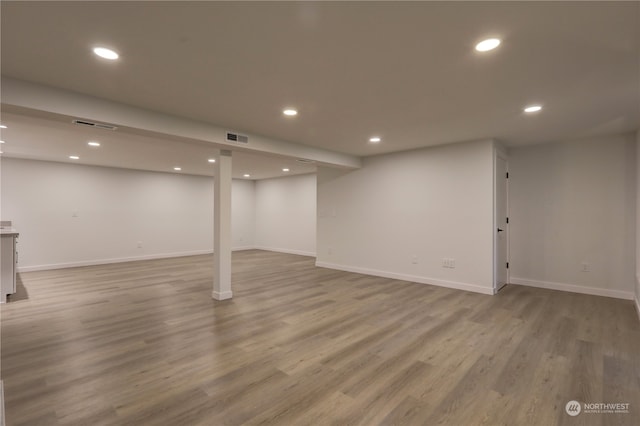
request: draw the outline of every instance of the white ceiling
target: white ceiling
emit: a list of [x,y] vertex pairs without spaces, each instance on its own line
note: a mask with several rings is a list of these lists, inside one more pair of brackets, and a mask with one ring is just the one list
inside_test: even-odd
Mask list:
[[[58,87],[164,113],[185,117],[273,138],[360,156],[470,140],[496,138],[512,146],[632,131],[639,128],[640,2],[117,2],[1,2],[2,75]],[[97,45],[112,47],[122,55],[116,63],[95,58],[90,49]],[[499,37],[504,41],[496,51],[479,54],[472,47],[486,37]],[[175,156],[158,151],[158,168],[173,166]],[[523,106],[539,102],[545,107],[538,115],[524,115]],[[285,118],[280,111],[290,105],[300,110],[296,118]],[[37,139],[36,128],[51,125],[36,121],[23,127]],[[72,138],[61,126],[54,126],[61,136],[55,143]],[[374,134],[384,139],[378,146],[366,142]],[[132,149],[123,140],[112,145]],[[144,148],[134,161],[143,163]],[[280,159],[266,167],[280,167]],[[126,151],[117,156],[125,162]],[[37,151],[43,144],[27,148]]]

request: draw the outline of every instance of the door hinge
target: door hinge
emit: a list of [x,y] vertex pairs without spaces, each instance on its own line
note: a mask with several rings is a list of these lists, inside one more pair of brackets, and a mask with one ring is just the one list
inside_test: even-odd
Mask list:
[[509,176],[509,172],[506,172],[506,177],[508,180]]
[[509,269],[509,262],[506,262],[506,268]]
[[509,221],[509,219],[507,216],[506,218],[506,222],[508,225]]

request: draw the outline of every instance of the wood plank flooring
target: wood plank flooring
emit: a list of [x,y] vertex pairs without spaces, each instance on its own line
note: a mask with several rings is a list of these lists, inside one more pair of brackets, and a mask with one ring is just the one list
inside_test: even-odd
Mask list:
[[[199,256],[27,273],[20,276],[26,294],[1,308],[1,373],[5,388],[7,425],[261,425],[640,425],[640,322],[630,301],[508,285],[495,297],[425,285],[316,268],[312,258],[260,251],[234,252],[233,300],[218,302],[211,299],[212,257]],[[630,403],[629,414],[581,414],[572,418],[565,413],[565,404],[569,401]]]

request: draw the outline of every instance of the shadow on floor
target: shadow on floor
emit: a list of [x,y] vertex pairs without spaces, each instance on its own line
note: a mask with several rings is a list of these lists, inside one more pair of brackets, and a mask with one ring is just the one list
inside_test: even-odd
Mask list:
[[16,281],[16,293],[14,294],[8,295],[8,301],[9,303],[18,301],[23,300],[28,300],[29,296],[27,290],[22,281],[19,274],[17,274]]

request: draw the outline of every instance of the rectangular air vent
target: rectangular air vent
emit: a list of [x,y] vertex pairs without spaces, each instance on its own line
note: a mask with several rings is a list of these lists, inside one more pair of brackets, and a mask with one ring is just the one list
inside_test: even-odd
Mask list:
[[301,163],[310,164],[315,162],[315,161],[307,159],[297,159],[296,161]]
[[227,136],[226,137],[227,141],[237,142],[242,143],[248,143],[248,136],[235,133],[227,132]]
[[72,122],[77,125],[87,126],[88,127],[93,127],[108,130],[113,130],[111,131],[117,130],[117,127],[109,124],[92,122],[90,121],[79,119],[74,119]]

